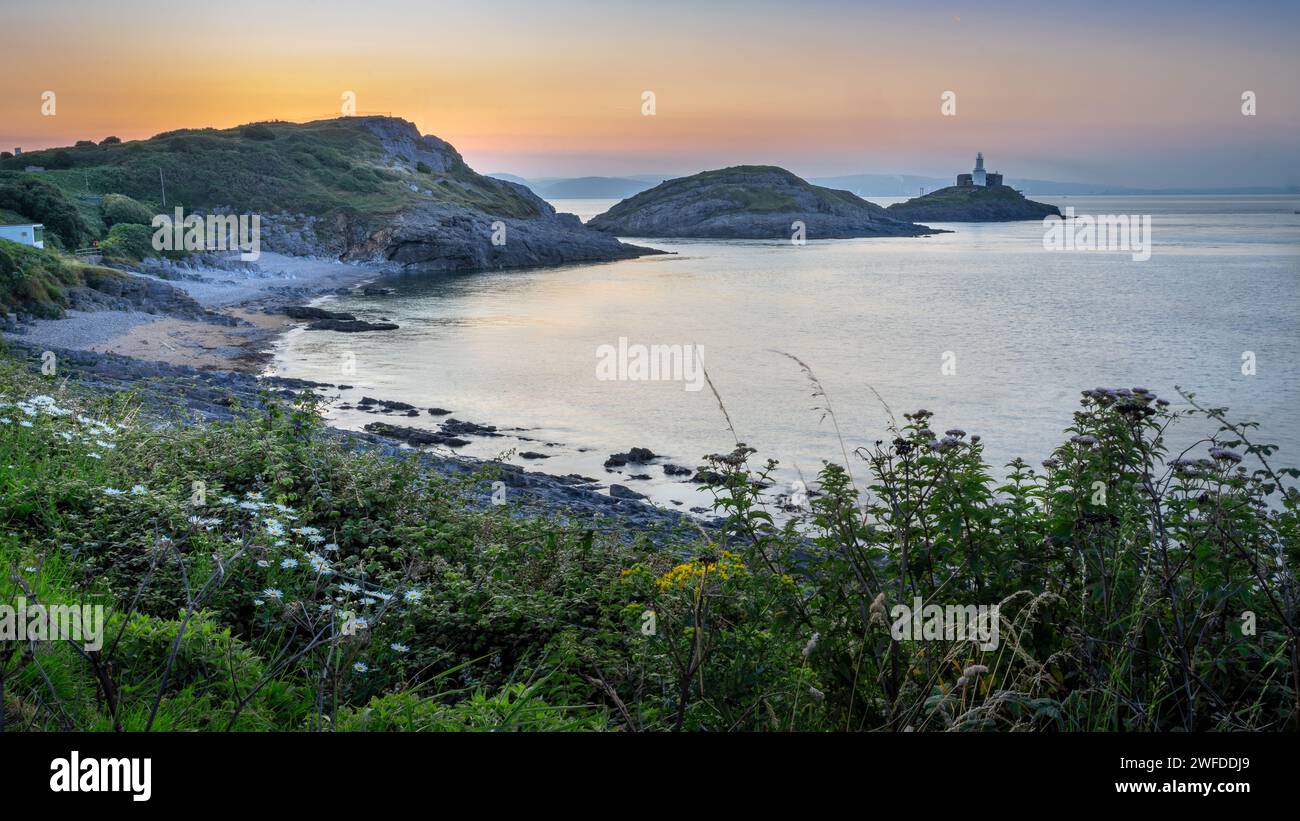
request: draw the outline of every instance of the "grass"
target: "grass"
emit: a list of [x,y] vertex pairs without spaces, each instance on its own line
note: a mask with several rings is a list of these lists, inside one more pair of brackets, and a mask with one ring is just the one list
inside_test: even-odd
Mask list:
[[[46,168],[35,176],[55,184],[69,196],[124,194],[159,212],[181,207],[189,211],[229,207],[239,213],[387,216],[427,199],[409,188],[411,184],[434,191],[433,200],[478,209],[505,217],[531,217],[539,213],[534,202],[511,186],[476,174],[458,156],[446,172],[425,173],[386,158],[380,141],[357,119],[344,118],[303,124],[269,122],[224,129],[184,129],[160,134],[149,139],[108,145],[47,149],[0,161],[0,169],[18,171],[30,164]],[[78,203],[85,216],[104,233],[98,205]]]
[[[6,730],[870,730],[1297,730],[1297,471],[1273,466],[1274,448],[1251,441],[1252,428],[1186,396],[1177,409],[1140,388],[1087,390],[1069,421],[1063,443],[1038,469],[1013,461],[1004,480],[994,480],[977,435],[939,428],[929,410],[905,414],[887,439],[827,463],[788,521],[777,521],[770,498],[758,492],[774,470],[745,446],[709,458],[721,527],[660,541],[547,510],[484,504],[493,471],[452,481],[423,470],[415,458],[391,458],[352,449],[325,431],[312,401],[273,398],[224,424],[146,416],[136,395],[88,393],[57,372],[46,377],[6,355],[0,370],[0,601],[103,602],[109,621],[102,650],[85,653],[72,643],[0,641],[0,713]],[[999,605],[999,643],[897,635],[896,608],[917,598],[938,605]],[[1165,454],[1166,432],[1189,413],[1219,421],[1220,432],[1188,453]],[[809,370],[819,406],[831,406]]]
[[109,268],[83,263],[50,250],[43,250],[0,239],[0,309],[13,313],[21,312],[42,318],[57,318],[63,315],[67,299],[67,289],[75,287],[96,287],[105,279],[120,279],[126,275]]
[[667,181],[618,203],[608,212],[611,218],[622,218],[643,208],[652,207],[659,203],[708,190],[710,197],[728,201],[731,206],[718,209],[717,214],[797,211],[802,207],[788,191],[770,184],[754,185],[755,177],[774,178],[781,186],[810,192],[819,205],[814,205],[812,211],[829,210],[834,204],[847,205],[860,209],[877,207],[848,192],[812,185],[786,170],[775,166],[736,166],[703,172],[692,176]]

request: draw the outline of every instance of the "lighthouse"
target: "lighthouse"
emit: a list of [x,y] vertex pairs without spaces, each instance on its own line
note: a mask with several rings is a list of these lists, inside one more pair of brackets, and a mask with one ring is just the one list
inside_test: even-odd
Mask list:
[[987,172],[984,166],[984,159],[981,151],[977,155],[975,167],[972,172],[957,175],[957,187],[970,187],[974,186],[981,187],[997,188],[1003,186],[1003,175],[999,173]]

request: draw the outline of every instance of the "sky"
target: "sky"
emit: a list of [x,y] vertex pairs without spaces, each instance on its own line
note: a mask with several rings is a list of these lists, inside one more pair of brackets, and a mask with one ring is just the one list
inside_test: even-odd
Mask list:
[[[685,173],[747,162],[782,165],[806,177],[859,173],[903,173],[944,176],[969,170],[976,150],[1007,176],[1146,187],[1300,186],[1300,2],[976,2],[865,2],[726,0],[591,1],[284,0],[183,4],[150,0],[7,0],[0,12],[0,147],[32,149],[113,135],[133,140],[176,128],[230,126],[267,119],[302,121],[340,115],[344,93],[354,93],[357,112],[399,115],[452,143],[476,170],[529,177]],[[1242,94],[1254,91],[1256,115],[1242,115]],[[942,113],[944,92],[955,94],[955,115]],[[47,117],[41,96],[53,90],[55,111]],[[644,113],[644,92],[654,93],[654,115]]]

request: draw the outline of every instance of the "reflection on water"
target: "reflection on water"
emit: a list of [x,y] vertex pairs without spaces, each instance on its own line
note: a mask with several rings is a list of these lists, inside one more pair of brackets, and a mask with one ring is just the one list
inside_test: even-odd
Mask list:
[[[549,454],[552,459],[514,462],[556,474],[577,473],[630,485],[664,504],[697,505],[707,498],[696,486],[668,480],[658,465],[607,474],[601,464],[609,454],[641,446],[693,467],[703,454],[731,448],[733,440],[711,391],[687,392],[679,382],[597,380],[597,349],[617,343],[703,346],[705,364],[741,439],[784,464],[783,481],[812,474],[842,451],[805,375],[778,351],[795,354],[811,366],[825,387],[849,449],[887,437],[887,413],[871,392],[876,389],[897,415],[922,406],[936,412],[935,430],[957,427],[982,435],[991,464],[1002,465],[1017,455],[1036,465],[1060,442],[1083,387],[1143,385],[1174,400],[1176,383],[1263,425],[1263,438],[1284,445],[1276,461],[1299,466],[1300,432],[1300,218],[1297,198],[1241,197],[1041,198],[1083,213],[1153,214],[1154,251],[1149,262],[1134,262],[1127,253],[1046,252],[1039,222],[944,226],[956,232],[933,237],[790,242],[646,241],[675,255],[551,269],[454,275],[413,272],[384,281],[396,295],[330,297],[322,304],[367,318],[388,316],[402,327],[391,333],[349,334],[294,331],[280,344],[275,367],[283,375],[356,385],[346,398],[366,395],[452,409],[456,418],[524,429],[514,438],[477,440],[462,453],[489,457],[511,447]],[[376,416],[337,410],[338,423],[358,427]],[[343,378],[338,366],[349,351],[356,356],[356,373]],[[1240,373],[1245,351],[1256,355],[1256,376]],[[401,424],[437,424],[426,414]],[[956,367],[944,375],[945,353]],[[625,478],[643,471],[651,480]]]

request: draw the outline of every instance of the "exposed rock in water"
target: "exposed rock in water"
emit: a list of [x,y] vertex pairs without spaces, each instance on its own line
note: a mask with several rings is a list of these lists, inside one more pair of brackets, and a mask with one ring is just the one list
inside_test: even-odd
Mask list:
[[721,473],[709,468],[699,468],[691,480],[694,483],[700,483],[712,485],[721,484],[725,482],[725,478]]
[[347,333],[396,330],[400,327],[393,323],[373,323],[362,320],[322,319],[313,322],[307,326],[307,330],[328,330]]
[[668,181],[625,200],[588,222],[590,228],[626,237],[793,239],[796,223],[803,223],[806,239],[893,236],[916,236],[943,232],[887,214],[884,209],[849,192],[815,186],[784,169],[772,166],[736,166]]
[[401,440],[413,445],[439,444],[449,447],[461,447],[471,443],[467,440],[440,432],[435,432],[416,428],[394,425],[382,422],[372,422],[364,426],[365,430],[382,436]]
[[1061,216],[1056,206],[1029,200],[1013,187],[1003,186],[950,186],[907,201],[889,206],[886,210],[890,216],[900,219],[939,222],[986,222],[1036,220],[1052,215]]
[[663,465],[663,472],[669,476],[685,476],[690,475],[694,472],[692,468],[668,463]]
[[496,426],[479,424],[471,422],[458,420],[454,418],[449,418],[441,424],[441,429],[444,433],[459,435],[471,435],[495,437],[502,435],[497,430]]
[[450,415],[453,411],[437,407],[428,408],[428,413],[433,416],[445,416]]
[[552,458],[548,455],[532,451],[524,451],[519,454],[521,458],[533,460],[540,459],[545,459]]
[[319,308],[306,306],[283,306],[278,312],[293,319],[306,320],[356,320],[355,316],[349,313],[331,311]]
[[625,453],[616,453],[611,455],[604,463],[605,468],[625,466],[630,463],[637,464],[644,464],[656,458],[656,454],[646,448],[634,447]]

